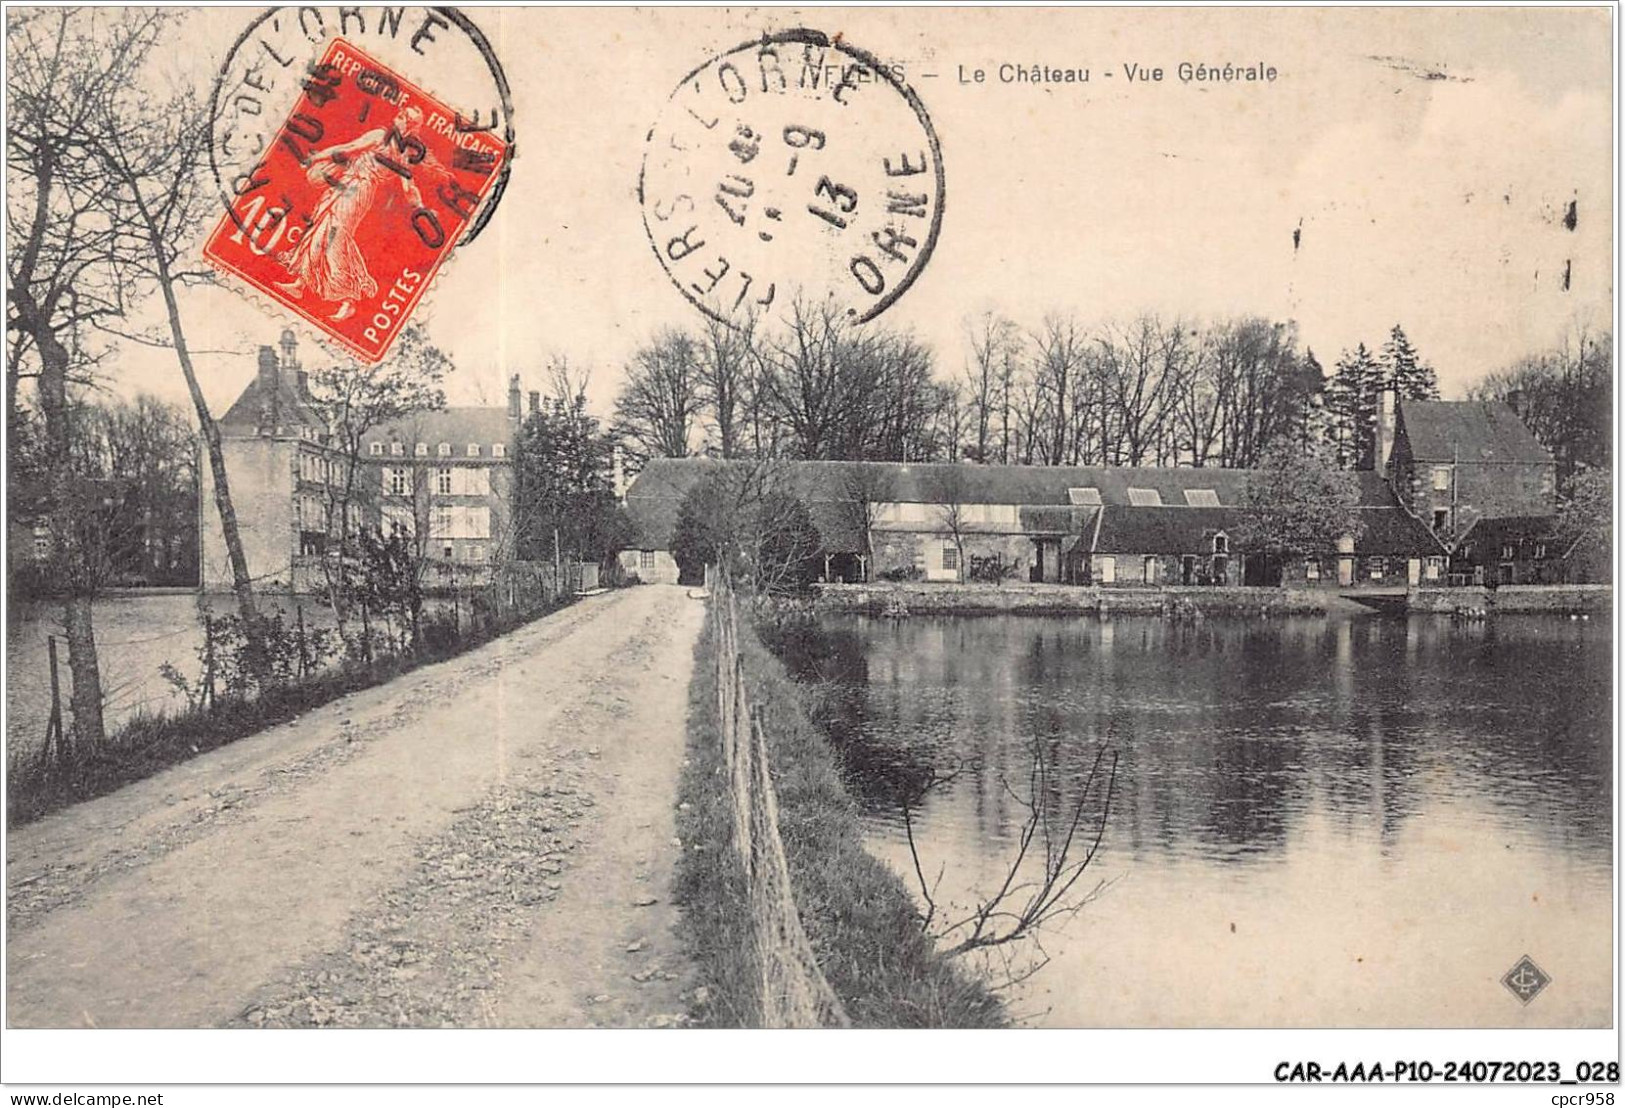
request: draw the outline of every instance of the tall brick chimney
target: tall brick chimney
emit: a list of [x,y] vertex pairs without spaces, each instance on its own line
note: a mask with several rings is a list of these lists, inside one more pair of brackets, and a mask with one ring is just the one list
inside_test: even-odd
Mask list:
[[510,379],[508,394],[508,414],[510,419],[519,420],[522,414],[521,405],[521,399],[520,378],[518,374],[513,374]]
[[259,433],[263,435],[273,435],[279,418],[278,401],[280,378],[278,355],[273,346],[263,345],[259,348],[257,382],[260,400],[259,417]]
[[1397,432],[1396,393],[1393,388],[1385,388],[1378,395],[1378,404],[1374,467],[1379,474],[1387,474]]

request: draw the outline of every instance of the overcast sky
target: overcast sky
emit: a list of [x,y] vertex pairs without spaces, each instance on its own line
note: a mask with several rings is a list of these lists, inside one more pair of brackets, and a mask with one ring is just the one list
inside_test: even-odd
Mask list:
[[[607,412],[626,355],[656,327],[698,319],[653,258],[635,196],[644,138],[677,80],[708,57],[766,30],[812,25],[904,67],[942,137],[948,199],[939,245],[920,278],[880,322],[915,330],[937,348],[940,370],[957,374],[964,362],[963,320],[990,308],[1032,325],[1048,310],[1074,310],[1085,323],[1152,310],[1200,319],[1246,312],[1295,321],[1328,370],[1341,349],[1362,341],[1377,347],[1398,321],[1437,368],[1447,397],[1520,355],[1556,343],[1577,324],[1607,327],[1613,297],[1609,13],[1603,10],[876,10],[470,10],[493,44],[513,86],[518,147],[511,185],[486,234],[456,255],[419,312],[433,340],[456,358],[453,403],[499,402],[511,371],[537,386],[550,353],[592,369],[594,405]],[[183,306],[212,405],[221,412],[253,373],[253,349],[291,321],[227,287],[190,293]],[[233,8],[198,13],[170,66],[206,82],[253,11]],[[132,349],[117,372],[117,388],[185,399],[171,354]],[[1274,65],[1280,77],[1270,84],[1183,85],[1175,72],[1180,61]],[[1091,69],[1088,85],[1001,85],[996,68],[1005,63]],[[1161,84],[1126,84],[1125,63],[1165,69]],[[987,84],[958,84],[959,67],[988,70]],[[300,331],[307,365],[329,359]],[[1561,214],[1577,199],[1579,226],[1565,230]],[[435,90],[434,72],[406,73]]]

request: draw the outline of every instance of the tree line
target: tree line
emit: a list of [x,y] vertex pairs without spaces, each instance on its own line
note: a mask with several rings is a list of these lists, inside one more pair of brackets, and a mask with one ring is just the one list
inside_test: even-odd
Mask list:
[[1246,315],[1200,323],[1145,312],[1126,322],[1083,323],[1074,313],[1051,312],[1030,327],[993,312],[964,322],[964,362],[957,375],[944,372],[935,351],[912,333],[878,324],[858,326],[832,305],[795,297],[781,314],[733,327],[710,320],[692,330],[665,328],[639,347],[629,361],[615,407],[614,427],[637,458],[689,456],[906,461],[940,460],[1033,465],[1131,465],[1255,467],[1276,448],[1323,451],[1347,468],[1371,466],[1379,392],[1390,387],[1407,399],[1438,398],[1437,377],[1398,324],[1376,354],[1364,345],[1343,353],[1329,376],[1290,323]]

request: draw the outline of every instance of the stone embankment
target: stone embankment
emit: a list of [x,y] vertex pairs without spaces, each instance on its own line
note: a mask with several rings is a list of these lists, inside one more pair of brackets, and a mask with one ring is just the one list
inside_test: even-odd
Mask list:
[[864,613],[874,615],[1091,614],[1095,615],[1234,616],[1324,615],[1335,597],[1323,590],[1259,587],[1170,586],[1157,588],[1015,583],[1003,585],[914,582],[817,586],[815,604],[819,611]]
[[1506,585],[1496,588],[1478,586],[1412,589],[1407,594],[1407,606],[1412,612],[1488,615],[1494,613],[1511,614],[1606,614],[1612,610],[1612,590],[1610,585]]

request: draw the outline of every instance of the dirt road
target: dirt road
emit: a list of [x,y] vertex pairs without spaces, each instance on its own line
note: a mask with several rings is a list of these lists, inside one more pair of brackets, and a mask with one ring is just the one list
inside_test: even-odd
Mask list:
[[650,1026],[680,1022],[691,987],[675,936],[669,885],[680,847],[673,838],[676,782],[683,756],[688,679],[703,606],[676,587],[647,586],[592,597],[459,658],[423,669],[19,830],[8,838],[9,1023],[17,1027],[404,1026]]

